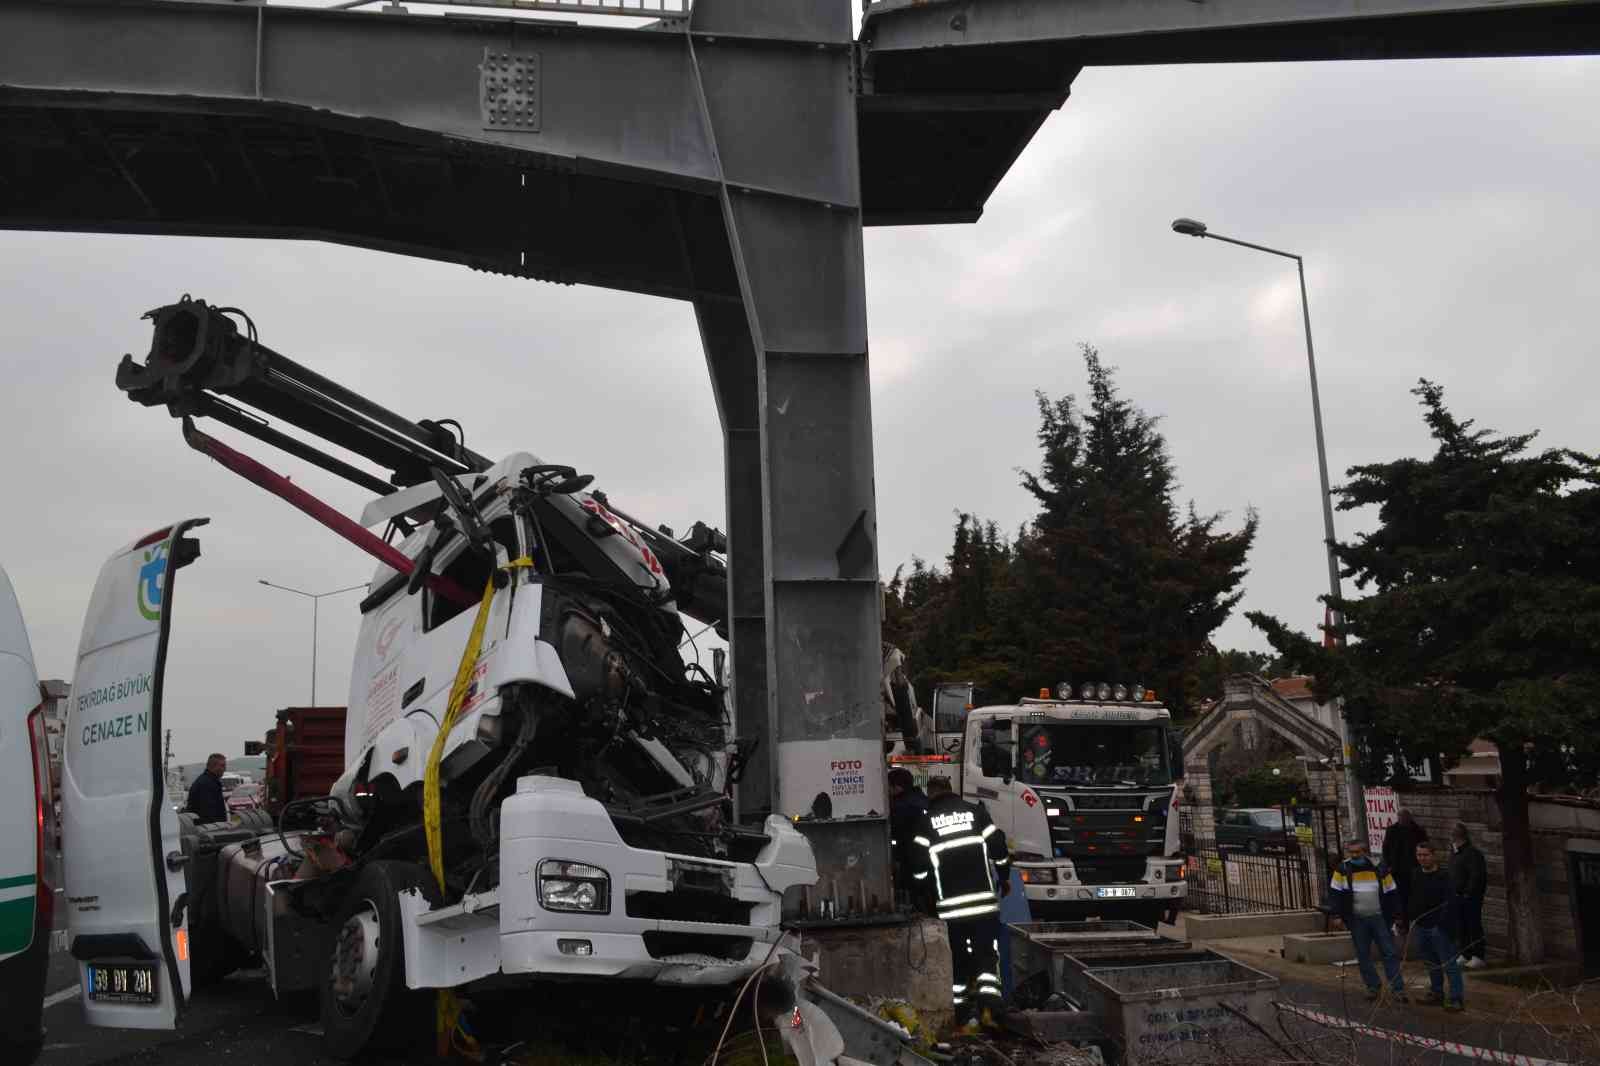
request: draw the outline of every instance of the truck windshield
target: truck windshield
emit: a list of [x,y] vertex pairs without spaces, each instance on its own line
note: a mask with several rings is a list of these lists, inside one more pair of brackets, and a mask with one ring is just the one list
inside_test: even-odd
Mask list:
[[1139,786],[1168,785],[1173,782],[1167,760],[1164,728],[1158,725],[1093,722],[1026,724],[1020,728],[1018,775],[1024,782],[1041,785],[1067,786],[1110,785]]

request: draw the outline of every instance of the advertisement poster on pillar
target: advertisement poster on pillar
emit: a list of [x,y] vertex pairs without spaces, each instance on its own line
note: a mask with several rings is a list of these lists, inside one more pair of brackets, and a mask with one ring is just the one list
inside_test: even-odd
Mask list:
[[842,818],[885,814],[887,810],[885,770],[881,742],[874,740],[839,739],[827,741],[792,742],[786,745],[780,757],[779,776],[780,807],[785,815]]

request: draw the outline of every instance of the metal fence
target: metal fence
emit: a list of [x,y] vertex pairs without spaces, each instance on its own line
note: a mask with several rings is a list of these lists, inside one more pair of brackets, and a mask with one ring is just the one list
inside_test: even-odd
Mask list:
[[[1187,909],[1198,913],[1225,914],[1269,912],[1315,908],[1321,901],[1320,885],[1325,878],[1310,832],[1301,831],[1294,842],[1278,849],[1256,853],[1232,847],[1219,847],[1214,839],[1198,837],[1191,808],[1179,809],[1179,833],[1182,850],[1186,857]],[[1294,826],[1293,818],[1286,812],[1285,825]]]
[[1280,854],[1253,854],[1209,846],[1189,852],[1185,874],[1187,886],[1187,910],[1211,914],[1235,914],[1307,909],[1315,907],[1321,899],[1314,889],[1307,857],[1294,850]]

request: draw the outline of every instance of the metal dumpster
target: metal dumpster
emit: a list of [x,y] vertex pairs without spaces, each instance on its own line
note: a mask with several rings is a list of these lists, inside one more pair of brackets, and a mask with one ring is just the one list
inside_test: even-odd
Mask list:
[[1262,1043],[1259,1035],[1240,1013],[1264,1027],[1272,1024],[1278,979],[1211,950],[1178,948],[1072,957],[1059,970],[1064,994],[1087,1012],[1097,1016],[1113,1050],[1127,1066],[1144,1062],[1171,1062],[1204,1057],[1216,1062],[1219,1048],[1233,1059],[1250,1059]]
[[1026,1005],[1040,1005],[1053,994],[1064,992],[1060,971],[1074,958],[1085,959],[1109,954],[1121,957],[1137,952],[1167,952],[1189,948],[1188,942],[1162,937],[1149,927],[1129,921],[1107,920],[1097,921],[1014,923],[1007,927],[1011,956],[1011,979],[1019,1002]]

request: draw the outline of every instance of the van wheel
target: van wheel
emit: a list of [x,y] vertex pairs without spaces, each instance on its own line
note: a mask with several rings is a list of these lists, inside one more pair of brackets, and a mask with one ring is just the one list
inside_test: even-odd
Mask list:
[[320,1011],[326,1050],[335,1057],[348,1060],[364,1050],[395,1048],[424,1040],[433,1018],[428,992],[411,990],[406,985],[399,893],[416,888],[433,898],[432,876],[420,865],[403,862],[372,862],[364,868],[334,922],[333,942],[320,988]]

